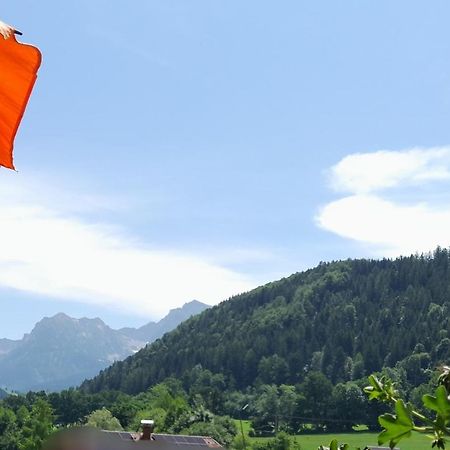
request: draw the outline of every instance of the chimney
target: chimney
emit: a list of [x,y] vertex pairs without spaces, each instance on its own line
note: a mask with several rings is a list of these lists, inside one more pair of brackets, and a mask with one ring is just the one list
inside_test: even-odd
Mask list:
[[140,438],[140,440],[151,440],[151,436],[154,429],[154,421],[152,420],[141,420],[142,434]]

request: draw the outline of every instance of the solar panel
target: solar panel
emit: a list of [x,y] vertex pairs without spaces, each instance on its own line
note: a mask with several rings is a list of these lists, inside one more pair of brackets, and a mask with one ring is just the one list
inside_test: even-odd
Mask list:
[[211,438],[204,438],[204,441],[208,447],[213,448],[220,448],[221,446],[218,442]]
[[122,440],[134,440],[134,438],[132,434],[128,432],[120,432],[116,434],[118,434]]
[[220,448],[221,446],[214,439],[207,437],[197,436],[175,435],[157,434],[153,434],[154,440],[159,440],[173,444],[178,445],[191,445],[208,447],[213,448]]

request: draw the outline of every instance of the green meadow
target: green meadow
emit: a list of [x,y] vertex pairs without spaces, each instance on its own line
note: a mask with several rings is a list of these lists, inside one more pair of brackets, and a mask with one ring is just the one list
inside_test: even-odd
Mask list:
[[[330,434],[322,434],[300,435],[295,436],[295,438],[300,444],[302,450],[317,450],[319,445],[326,445],[328,446],[332,439],[337,439],[339,443],[348,443],[353,448],[359,447],[363,448],[367,445],[377,445],[377,433],[355,432],[356,433]],[[415,435],[401,442],[398,447],[402,450],[427,450],[431,449],[431,443],[430,439],[422,435]]]
[[[348,443],[351,448],[370,446],[377,446],[377,439],[378,433],[367,432],[363,431],[356,431],[351,433],[303,434],[292,436],[300,445],[302,450],[316,450],[321,445],[328,446],[333,439],[337,439],[339,443]],[[431,450],[431,441],[427,436],[414,433],[411,437],[400,442],[398,446],[401,450]],[[248,436],[248,432],[250,428],[250,421],[243,421],[243,427],[246,440],[250,443],[259,441],[259,443],[271,438],[253,438]],[[239,430],[240,432],[240,422],[236,421]]]

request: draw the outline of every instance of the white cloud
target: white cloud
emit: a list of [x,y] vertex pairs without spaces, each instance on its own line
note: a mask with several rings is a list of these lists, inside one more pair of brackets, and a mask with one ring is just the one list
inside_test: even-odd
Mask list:
[[[347,156],[331,169],[332,185],[336,190],[349,191],[353,194],[328,203],[320,211],[316,218],[317,225],[342,237],[359,242],[369,248],[372,253],[385,256],[393,256],[430,251],[439,245],[445,247],[450,246],[450,202],[438,205],[431,201],[418,200],[414,197],[418,186],[429,185],[428,194],[434,197],[448,190],[448,185],[442,191],[442,185],[434,186],[437,181],[450,180],[450,147],[417,149],[401,151],[380,151],[372,153],[360,153]],[[409,198],[407,204],[393,200],[391,195],[396,189],[408,187]]]
[[327,204],[321,211],[317,219],[319,225],[323,228],[346,238],[352,239],[368,245],[377,254],[387,256],[405,255],[417,252],[426,252],[439,246],[450,247],[450,207],[440,210],[432,208],[425,204],[407,205],[401,205],[372,195],[354,195]]
[[407,184],[415,184],[435,180],[450,180],[450,147],[439,147],[441,148],[422,149],[418,148],[402,151],[394,151],[382,150],[371,153],[357,153],[349,155],[344,158],[330,170],[331,184],[335,190],[356,193],[365,193],[372,192]]
[[[150,316],[160,316],[172,308],[194,298],[213,304],[225,299],[231,295],[247,290],[256,285],[249,278],[196,255],[167,250],[156,250],[134,240],[116,227],[105,224],[93,224],[79,216],[84,196],[73,198],[63,207],[57,202],[48,204],[48,199],[63,198],[59,195],[39,195],[50,190],[33,182],[25,185],[17,173],[6,177],[4,172],[0,182],[0,196],[2,203],[0,210],[0,235],[2,240],[0,251],[0,285],[65,300],[75,300],[117,308],[130,312],[136,312]],[[92,197],[92,205],[97,205],[96,199]]]

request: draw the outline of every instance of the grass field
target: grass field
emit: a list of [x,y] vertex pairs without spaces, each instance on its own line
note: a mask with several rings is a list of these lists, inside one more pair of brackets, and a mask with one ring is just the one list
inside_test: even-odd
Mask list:
[[[359,447],[363,448],[367,445],[377,445],[377,433],[355,432],[356,433],[336,434],[323,434],[301,435],[295,436],[295,438],[300,445],[302,450],[317,450],[319,445],[328,445],[332,439],[337,439],[339,443],[348,443],[353,448]],[[431,450],[431,440],[425,436],[417,435],[413,435],[412,437],[401,442],[398,447],[402,450]]]
[[[301,450],[317,450],[319,445],[324,445],[328,446],[332,439],[337,439],[339,443],[348,443],[352,449],[358,447],[364,448],[367,445],[377,445],[377,433],[373,433],[362,431],[351,433],[314,434],[304,434],[293,436],[301,446]],[[401,441],[398,447],[402,450],[431,450],[431,440],[423,435],[413,434],[411,438]],[[248,442],[263,441],[269,438],[252,438],[248,437],[248,431],[251,424],[247,421],[243,421],[244,434]],[[236,421],[239,431],[240,433],[240,422]]]

